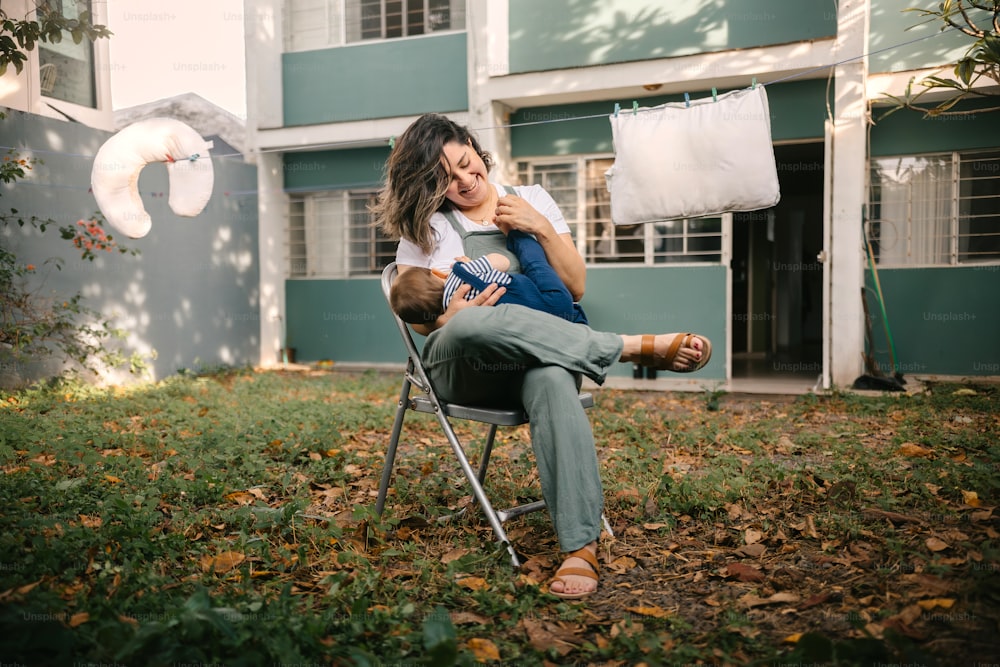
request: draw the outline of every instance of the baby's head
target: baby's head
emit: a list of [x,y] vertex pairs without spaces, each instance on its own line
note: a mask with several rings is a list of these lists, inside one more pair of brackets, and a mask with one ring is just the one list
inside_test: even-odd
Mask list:
[[399,274],[393,282],[390,292],[390,305],[403,321],[412,324],[432,324],[443,312],[443,300],[444,281],[429,269],[418,267],[411,267]]

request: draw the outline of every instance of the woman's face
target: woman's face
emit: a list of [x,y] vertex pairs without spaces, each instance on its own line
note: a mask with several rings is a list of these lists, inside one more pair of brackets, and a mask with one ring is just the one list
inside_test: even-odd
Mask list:
[[446,194],[447,199],[460,209],[467,209],[475,207],[485,201],[489,195],[488,172],[482,159],[468,143],[448,142],[443,147],[442,162],[451,178]]

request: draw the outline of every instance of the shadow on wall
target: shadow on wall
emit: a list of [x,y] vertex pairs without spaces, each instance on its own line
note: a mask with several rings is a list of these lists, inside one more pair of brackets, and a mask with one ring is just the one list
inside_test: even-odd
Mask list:
[[[595,0],[571,0],[556,7],[531,0],[510,0],[510,68],[512,72],[534,71],[662,58],[830,37],[835,34],[837,19],[834,3],[790,3],[785,0],[699,0],[681,3],[667,3],[654,1],[610,2]],[[679,72],[677,78],[705,78],[710,72]]]
[[[22,262],[38,265],[38,294],[44,298],[64,299],[79,291],[88,307],[98,311],[125,332],[124,355],[136,352],[147,358],[152,379],[160,379],[181,369],[257,363],[259,352],[259,324],[256,168],[233,158],[217,158],[214,163],[215,183],[212,198],[200,216],[182,219],[169,210],[167,172],[162,164],[149,164],[139,177],[139,190],[154,225],[144,238],[129,239],[109,228],[117,243],[141,252],[138,256],[103,252],[91,262],[81,260],[77,251],[52,228],[43,234],[32,229],[3,228],[3,242]],[[26,179],[0,190],[0,210],[18,209],[23,215],[55,220],[59,226],[90,218],[99,210],[89,188],[93,156],[111,133],[12,111],[0,124],[0,144],[41,159]],[[30,363],[5,365],[0,380],[3,384],[30,381],[60,372],[62,365],[54,359]],[[104,379],[113,383],[132,379],[125,367],[108,373]],[[63,258],[63,270],[52,270],[51,258]]]
[[[837,2],[788,2],[784,0],[693,0],[689,2],[574,0],[557,4],[523,0],[510,0],[510,72],[525,72],[663,58],[829,38],[836,35],[839,17],[848,27],[864,15],[838,17]],[[973,42],[956,30],[941,31],[942,22],[905,10],[909,7],[937,8],[937,0],[872,0],[869,37],[870,69],[872,73],[909,70],[955,62]],[[712,71],[677,71],[675,79],[711,79]],[[969,10],[979,25],[989,25],[988,11]]]

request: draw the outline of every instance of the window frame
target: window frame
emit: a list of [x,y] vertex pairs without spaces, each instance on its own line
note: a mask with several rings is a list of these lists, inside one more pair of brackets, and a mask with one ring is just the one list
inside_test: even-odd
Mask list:
[[[613,255],[607,255],[607,261],[594,261],[595,252],[588,252],[587,243],[592,240],[588,232],[589,225],[602,221],[588,219],[588,189],[594,187],[587,179],[588,164],[597,161],[613,161],[614,153],[588,153],[562,156],[522,157],[515,158],[517,178],[522,184],[539,183],[540,179],[535,176],[535,167],[575,164],[576,181],[576,216],[567,215],[563,210],[576,246],[588,268],[681,267],[721,266],[725,264],[726,219],[724,215],[679,219],[683,224],[682,237],[686,255],[690,238],[718,237],[720,249],[710,254],[719,256],[717,260],[706,261],[688,260],[674,261],[656,260],[668,256],[656,254],[655,242],[663,236],[657,236],[657,224],[652,223],[630,226],[615,226],[609,219],[603,222],[610,225],[609,229],[642,228],[643,258],[632,261],[616,261]],[[701,220],[718,220],[719,228],[717,234],[699,234],[691,231],[692,223]],[[611,241],[629,240],[634,237],[623,236],[623,240],[616,237]],[[692,255],[701,255],[709,253],[692,253]],[[609,201],[602,204],[611,205]]]
[[[876,264],[879,268],[894,269],[976,267],[1000,265],[1000,256],[979,260],[962,258],[968,251],[962,250],[963,238],[985,236],[981,234],[963,233],[962,226],[970,219],[969,214],[962,211],[962,201],[967,198],[963,193],[963,183],[968,183],[980,177],[962,178],[963,165],[976,162],[984,155],[992,157],[997,168],[989,169],[993,173],[981,178],[993,178],[1000,187],[1000,148],[982,148],[967,150],[937,151],[922,153],[871,156],[868,161],[867,210],[865,225],[866,239],[871,242]],[[883,210],[885,203],[881,196],[883,185],[881,181],[876,184],[876,164],[894,161],[946,158],[947,181],[938,185],[948,188],[947,200],[935,200],[950,212],[946,221],[947,233],[941,235],[942,243],[948,250],[938,253],[939,258],[947,255],[947,261],[918,261],[909,259],[913,253],[912,247],[916,243],[927,243],[927,236],[916,240],[912,210],[915,203],[920,203],[911,194],[901,203],[906,207],[908,219],[901,222],[904,229],[901,237],[906,246],[904,261],[885,261],[886,253],[882,249],[882,243],[886,237],[882,230],[884,225],[900,226],[900,221],[885,216]],[[1000,214],[997,214],[998,226],[994,235],[1000,237]],[[991,254],[1000,254],[1000,240],[998,250]]]
[[[441,35],[466,31],[467,6],[463,0],[447,0],[449,13],[449,27],[437,30],[428,30],[427,25],[431,10],[430,3],[434,0],[419,0],[424,3],[420,33],[407,34],[411,27],[406,20],[409,10],[408,3],[413,0],[314,0],[315,6],[295,7],[295,0],[288,0],[283,7],[284,32],[283,37],[283,52],[289,53],[357,45]],[[314,36],[305,40],[296,29],[295,15],[321,11],[323,15],[323,24],[321,30],[326,37],[320,40]],[[362,5],[366,1],[379,2],[380,12],[380,37],[362,38],[361,15]],[[386,2],[396,1],[401,3],[402,18],[400,25],[403,34],[396,36],[386,36]],[[354,28],[350,27],[351,19],[359,24]],[[314,20],[306,20],[304,24],[315,25]],[[315,28],[311,28],[310,32],[320,32]],[[455,27],[456,22],[461,25]],[[295,43],[305,41],[299,45]]]
[[[101,93],[99,83],[98,58],[94,42],[88,39],[82,39],[79,43],[69,38],[58,42],[39,41],[36,45],[36,51],[40,80],[43,67],[50,66],[55,68],[55,83],[52,90],[39,92],[42,97],[77,106],[83,109],[98,111],[101,107]],[[67,19],[78,19],[81,12],[89,12],[94,23],[98,22],[94,9],[92,0],[48,0],[39,5],[46,6],[50,10]],[[79,88],[78,77],[85,71],[88,79],[79,90],[70,90],[65,88],[65,82],[74,81]],[[60,67],[62,61],[73,61],[80,64],[79,71],[70,71],[75,68]],[[83,92],[82,87],[87,89],[82,98],[74,93]],[[68,6],[73,9],[67,14]],[[84,56],[79,59],[76,55]]]
[[[379,191],[376,186],[361,188],[348,188],[287,192],[284,237],[285,278],[291,280],[316,279],[335,280],[373,277],[380,274],[385,265],[394,260],[396,242],[385,237],[371,223],[373,219],[370,212],[360,224],[355,223],[358,212],[357,203],[362,200],[368,201]],[[357,243],[367,244],[366,255],[352,252]],[[357,268],[354,261],[361,257],[367,266],[364,270]],[[323,249],[332,243],[337,251],[328,256]],[[391,252],[379,252],[380,243],[391,246]],[[330,270],[329,262],[337,265]],[[364,231],[360,237],[355,233]],[[324,205],[331,207],[323,211]]]

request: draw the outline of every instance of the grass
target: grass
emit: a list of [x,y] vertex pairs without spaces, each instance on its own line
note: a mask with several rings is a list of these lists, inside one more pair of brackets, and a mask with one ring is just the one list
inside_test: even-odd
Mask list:
[[[380,519],[371,512],[398,392],[397,375],[260,372],[237,369],[175,376],[157,384],[103,389],[68,383],[0,395],[0,660],[28,665],[117,664],[123,665],[464,664],[870,664],[901,662],[944,665],[990,663],[1000,651],[995,634],[1000,620],[1000,527],[993,510],[1000,494],[999,395],[996,385],[934,385],[921,395],[768,397],[598,391],[591,416],[599,445],[607,512],[616,536],[602,541],[602,589],[584,603],[565,603],[548,594],[544,584],[558,562],[558,548],[544,512],[511,521],[507,529],[527,563],[515,573],[480,517],[440,525],[432,517],[469,504],[469,493],[432,418],[409,413],[387,513]],[[502,506],[539,495],[526,427],[501,432],[491,468],[491,493]],[[481,429],[463,424],[461,434],[479,438]]]

